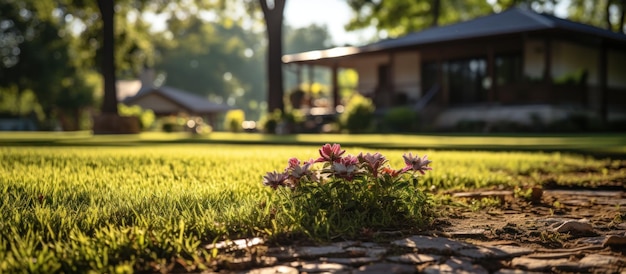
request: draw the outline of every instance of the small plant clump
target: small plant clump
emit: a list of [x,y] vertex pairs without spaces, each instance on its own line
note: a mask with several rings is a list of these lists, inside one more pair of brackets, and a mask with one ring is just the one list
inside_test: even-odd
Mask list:
[[379,153],[361,153],[356,156],[346,155],[339,144],[326,144],[319,149],[320,158],[301,161],[296,158],[289,159],[287,167],[281,172],[276,171],[268,172],[263,179],[263,184],[275,190],[279,195],[279,199],[272,211],[273,224],[277,226],[299,224],[299,228],[294,226],[291,232],[305,234],[312,238],[333,239],[342,236],[358,236],[358,232],[387,229],[414,229],[426,224],[431,215],[429,197],[418,188],[418,176],[431,169],[427,156],[420,157],[407,152],[403,156],[405,167],[398,169],[391,168],[386,157]]

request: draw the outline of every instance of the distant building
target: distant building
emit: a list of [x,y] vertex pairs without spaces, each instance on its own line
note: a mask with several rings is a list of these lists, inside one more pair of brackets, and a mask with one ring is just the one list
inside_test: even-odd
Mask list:
[[341,68],[355,69],[359,75],[358,91],[372,99],[379,110],[402,105],[421,111],[439,128],[451,127],[463,120],[478,119],[493,121],[508,119],[523,123],[530,123],[532,119],[556,120],[575,112],[586,113],[605,120],[626,119],[626,35],[544,14],[540,14],[525,8],[512,8],[503,12],[451,25],[431,28],[395,39],[390,39],[359,47],[342,47],[282,56],[284,64],[295,66],[321,66],[331,68],[333,72],[335,107],[338,103],[337,71]]
[[[118,100],[127,105],[138,105],[145,109],[150,109],[158,116],[164,116],[184,114],[191,116],[196,116],[204,118],[211,126],[215,126],[215,120],[218,115],[234,108],[226,105],[214,103],[201,96],[185,91],[171,87],[165,86],[156,87],[153,83],[153,71],[147,70],[141,75],[141,80],[127,81],[118,81]],[[133,93],[133,88],[136,88]]]

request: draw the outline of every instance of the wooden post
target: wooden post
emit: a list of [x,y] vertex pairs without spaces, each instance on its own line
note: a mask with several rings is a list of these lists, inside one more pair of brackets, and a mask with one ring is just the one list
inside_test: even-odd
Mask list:
[[340,89],[338,81],[338,70],[339,68],[337,63],[335,63],[332,68],[332,89],[333,107],[333,111],[335,111],[335,113],[340,102],[339,97],[339,93]]

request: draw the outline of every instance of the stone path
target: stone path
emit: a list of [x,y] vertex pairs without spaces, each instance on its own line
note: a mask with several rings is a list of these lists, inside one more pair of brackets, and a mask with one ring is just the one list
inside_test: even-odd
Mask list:
[[[526,248],[511,244],[478,245],[459,240],[442,237],[414,235],[385,244],[369,242],[345,241],[322,246],[302,246],[268,247],[262,256],[248,260],[232,261],[222,266],[222,272],[241,273],[395,273],[497,273],[560,272],[586,273],[590,272],[605,273],[626,273],[626,262],[623,256],[606,245],[592,245],[583,249],[561,250],[541,250]],[[259,238],[251,239],[257,244],[263,243]],[[252,246],[241,245],[233,248],[249,248]]]
[[[563,245],[565,248],[547,248],[518,241],[488,236],[494,234],[516,233],[522,228],[508,222],[495,229],[480,228],[481,224],[459,230],[426,232],[422,235],[398,235],[387,241],[347,241],[318,246],[266,246],[262,239],[258,238],[217,243],[206,247],[208,249],[218,249],[222,255],[239,251],[240,255],[225,259],[216,265],[215,271],[219,273],[382,273],[390,274],[399,273],[612,273],[626,273],[626,227],[621,223],[608,229],[595,223],[593,219],[537,215],[540,217],[533,220],[535,231],[530,231],[543,237],[553,237],[564,234],[577,236],[568,239],[576,243]],[[569,197],[562,202],[579,207],[587,203],[606,204],[621,212],[620,206],[624,201],[624,193],[598,193],[594,196],[586,193],[560,193],[558,197]],[[602,206],[594,209],[603,210]],[[508,216],[502,213],[503,219]]]

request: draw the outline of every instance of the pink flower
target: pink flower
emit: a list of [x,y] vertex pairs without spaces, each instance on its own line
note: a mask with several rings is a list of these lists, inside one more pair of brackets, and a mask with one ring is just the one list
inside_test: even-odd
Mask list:
[[349,155],[340,159],[332,164],[333,172],[334,175],[351,181],[357,173],[358,169],[358,159],[353,156]]
[[315,162],[312,159],[306,162],[302,163],[296,158],[291,158],[288,162],[288,166],[285,170],[285,174],[288,175],[288,178],[296,183],[303,177],[305,176],[309,177],[313,175],[310,169],[311,165]]
[[315,160],[315,162],[328,162],[330,163],[337,162],[345,152],[345,150],[341,150],[341,148],[339,144],[335,144],[331,145],[330,144],[326,144],[320,148],[319,151],[321,157]]
[[280,186],[285,186],[287,179],[288,178],[286,174],[282,173],[278,173],[277,171],[272,171],[274,172],[267,172],[267,173],[263,178],[263,185],[268,186],[275,190],[276,189]]
[[378,177],[378,173],[380,168],[386,161],[385,157],[382,154],[378,153],[372,154],[368,153],[364,155],[360,153],[357,158],[358,158],[359,162],[364,165],[365,168],[369,170],[372,174],[373,177]]
[[432,161],[431,161],[427,159],[427,155],[425,155],[421,158],[417,155],[413,156],[412,153],[407,153],[409,154],[404,154],[403,156],[406,166],[403,170],[404,171],[412,170],[415,171],[419,172],[423,175],[424,175],[426,170],[432,170],[432,168],[428,166]]

